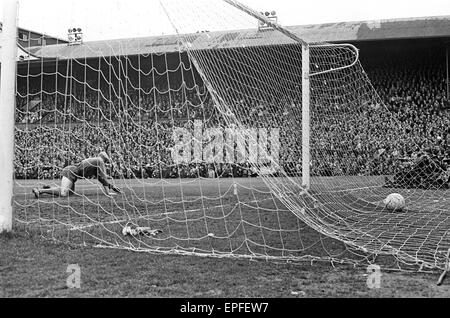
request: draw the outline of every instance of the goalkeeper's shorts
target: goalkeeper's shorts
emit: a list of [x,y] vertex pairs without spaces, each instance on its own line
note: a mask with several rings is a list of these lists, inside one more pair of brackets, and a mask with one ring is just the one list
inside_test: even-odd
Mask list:
[[78,178],[76,174],[77,167],[75,166],[68,166],[64,168],[61,173],[61,177],[65,177],[70,180],[73,184],[77,181]]

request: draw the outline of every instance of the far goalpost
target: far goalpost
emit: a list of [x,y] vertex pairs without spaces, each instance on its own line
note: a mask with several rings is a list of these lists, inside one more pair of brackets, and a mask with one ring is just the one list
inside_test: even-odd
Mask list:
[[[235,0],[223,0],[227,3],[246,13],[290,38],[300,44],[302,48],[302,90],[302,116],[301,118],[302,124],[302,187],[307,190],[309,190],[311,185],[311,180],[310,167],[311,163],[310,148],[310,77],[316,75],[339,71],[343,69],[349,68],[356,64],[359,59],[358,50],[353,45],[347,44],[340,44],[339,47],[346,47],[354,52],[354,61],[346,65],[314,73],[310,73],[310,44],[302,39],[294,33],[285,28],[249,7]],[[313,45],[313,47],[334,47],[337,45],[329,44]]]

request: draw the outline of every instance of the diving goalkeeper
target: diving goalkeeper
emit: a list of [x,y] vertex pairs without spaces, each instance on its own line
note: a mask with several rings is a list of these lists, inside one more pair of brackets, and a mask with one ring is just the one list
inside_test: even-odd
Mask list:
[[[61,173],[61,186],[52,188],[46,187],[41,189],[35,188],[32,191],[36,198],[39,198],[41,195],[46,194],[57,196],[66,197],[71,194],[75,194],[75,184],[78,179],[83,178],[95,177],[102,184],[106,195],[113,195],[117,193],[122,193],[121,189],[110,183],[106,174],[105,163],[110,163],[111,161],[106,152],[102,152],[96,157],[89,158],[82,160],[78,165],[70,165],[64,168]],[[115,191],[110,193],[109,189]]]

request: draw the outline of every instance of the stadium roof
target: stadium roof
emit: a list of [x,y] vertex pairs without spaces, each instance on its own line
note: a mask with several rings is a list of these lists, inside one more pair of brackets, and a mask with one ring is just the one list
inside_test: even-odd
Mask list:
[[[34,45],[38,45],[44,41],[47,45],[51,45],[59,43],[68,43],[68,41],[54,36],[39,32],[34,31],[27,29],[19,27],[18,30],[18,39],[22,47],[29,47]],[[1,33],[4,24],[0,21],[0,31]]]
[[[42,33],[23,28],[19,27],[18,30],[18,41],[20,45],[24,48],[40,45],[44,43],[47,45],[52,45],[60,43],[60,44],[64,43],[68,43],[68,41],[62,39],[57,37]],[[23,50],[19,49],[18,52],[18,56],[22,55],[22,56],[27,54]],[[2,30],[3,25],[0,20],[0,33]],[[1,49],[1,43],[0,45],[0,51]]]
[[45,41],[46,45],[50,45],[68,43],[68,41],[54,36],[39,32],[34,31],[27,29],[18,27],[18,37],[20,44],[24,47],[29,47],[35,45],[41,45],[38,43],[42,43],[42,41]]
[[[450,16],[430,17],[351,22],[333,23],[313,25],[291,26],[287,28],[308,42],[356,42],[360,41],[429,38],[445,38],[450,37]],[[104,56],[123,55],[131,55],[155,53],[163,53],[176,52],[179,48],[176,34],[167,36],[157,36],[103,41],[87,42],[81,45],[73,45],[61,44],[30,48],[30,53],[39,57],[50,58],[56,57],[63,58],[92,58]],[[262,46],[272,44],[287,44],[293,42],[282,34],[272,30],[260,31],[255,27],[255,29],[200,33],[190,35],[190,41],[194,43],[196,48],[225,48],[243,46]]]

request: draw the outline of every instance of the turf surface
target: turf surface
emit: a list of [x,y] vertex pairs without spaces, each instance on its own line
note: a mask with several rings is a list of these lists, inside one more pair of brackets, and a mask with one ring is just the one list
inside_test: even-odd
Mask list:
[[[116,181],[125,190],[124,195],[111,199],[102,195],[96,181],[77,182],[77,191],[84,195],[67,198],[43,198],[35,200],[30,189],[38,184],[35,180],[18,181],[15,192],[16,210],[15,232],[0,239],[0,270],[2,278],[0,296],[82,296],[219,297],[309,297],[326,296],[330,297],[367,296],[371,297],[424,296],[450,296],[448,286],[435,287],[438,271],[431,274],[389,271],[397,264],[395,258],[377,259],[383,273],[380,289],[369,289],[367,285],[366,258],[371,256],[357,251],[312,229],[287,210],[271,193],[260,179],[176,180],[126,180]],[[163,229],[163,233],[157,237],[125,237],[120,233],[125,221],[131,219],[137,225]],[[80,264],[82,273],[82,288],[75,290],[66,288],[67,268],[68,264]],[[358,183],[348,179],[318,179],[314,180],[315,189],[320,190],[321,185],[335,183],[338,190]],[[358,187],[353,193],[368,202],[376,202],[384,194],[364,191]],[[175,250],[181,253],[238,256],[218,258],[164,254]],[[438,206],[447,200],[446,194],[426,194]],[[337,264],[342,259],[358,265]],[[377,178],[372,185],[363,179],[365,186],[377,186]],[[411,194],[424,198],[424,193],[415,192]],[[131,249],[151,253],[135,253]],[[120,248],[95,248],[99,246]]]

